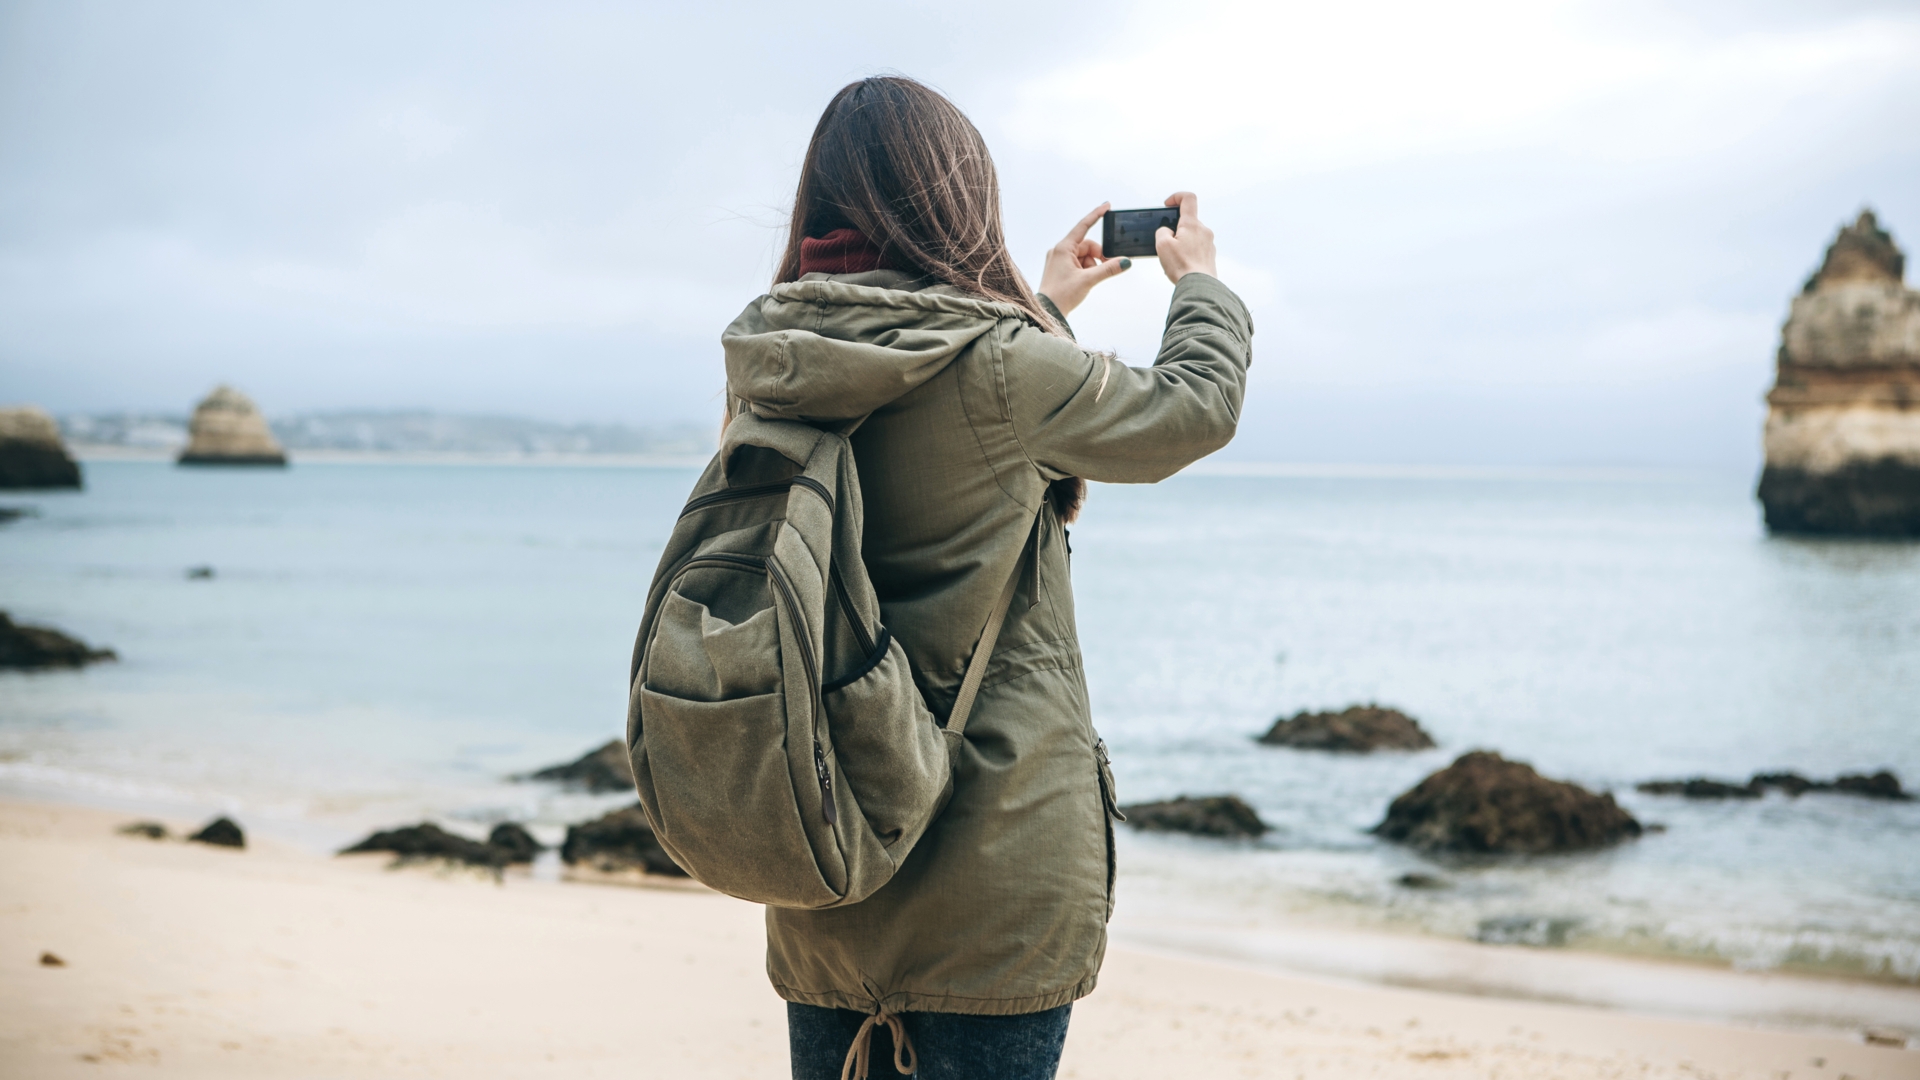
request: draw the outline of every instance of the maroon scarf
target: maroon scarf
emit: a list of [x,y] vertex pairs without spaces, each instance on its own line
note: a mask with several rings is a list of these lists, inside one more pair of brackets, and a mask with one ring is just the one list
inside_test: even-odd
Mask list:
[[833,230],[818,238],[810,237],[802,239],[799,271],[800,275],[818,272],[834,275],[868,272],[877,269],[898,269],[865,235],[852,227]]

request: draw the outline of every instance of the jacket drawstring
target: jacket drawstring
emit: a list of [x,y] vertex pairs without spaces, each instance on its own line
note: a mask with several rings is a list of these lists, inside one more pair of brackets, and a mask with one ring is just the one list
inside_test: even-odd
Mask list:
[[913,1045],[898,1015],[883,1010],[865,1018],[854,1039],[843,1066],[841,1080],[867,1080],[872,1033],[876,1025],[885,1024],[891,1033],[894,1047],[894,1065],[898,1073],[911,1076],[917,1070],[917,1061]]

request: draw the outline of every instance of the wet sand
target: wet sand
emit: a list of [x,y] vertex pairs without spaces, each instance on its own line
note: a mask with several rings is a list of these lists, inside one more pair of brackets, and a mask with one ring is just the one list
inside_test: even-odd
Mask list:
[[[462,872],[387,869],[381,857],[328,858],[258,840],[245,852],[115,836],[126,815],[65,806],[0,801],[0,1076],[365,1077],[778,1077],[786,1074],[783,1008],[763,976],[759,908],[689,887],[639,888],[509,879],[503,884]],[[1753,1077],[1920,1077],[1920,1051],[1864,1045],[1858,1037],[1766,1031],[1585,1008],[1346,984],[1115,947],[1096,993],[1076,1006],[1062,1077]],[[60,956],[64,966],[43,966],[43,951]]]

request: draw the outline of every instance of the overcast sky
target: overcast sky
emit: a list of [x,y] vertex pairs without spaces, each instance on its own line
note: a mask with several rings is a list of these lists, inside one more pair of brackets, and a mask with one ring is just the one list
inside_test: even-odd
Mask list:
[[[217,381],[237,383],[273,414],[336,407],[411,407],[634,423],[709,421],[718,407],[720,329],[768,283],[806,138],[831,93],[862,74],[903,71],[944,89],[980,126],[999,162],[1014,255],[1035,280],[1045,247],[1093,204],[1148,205],[1190,187],[1219,238],[1223,276],[1254,309],[1256,363],[1240,437],[1223,456],[1243,460],[1452,464],[1666,464],[1753,468],[1780,320],[1837,227],[1870,204],[1909,252],[1920,237],[1920,5],[1856,3],[1353,3],[664,5],[560,3],[0,3],[0,398],[66,411],[183,410]],[[1144,260],[1075,313],[1081,341],[1150,363],[1170,285]]]

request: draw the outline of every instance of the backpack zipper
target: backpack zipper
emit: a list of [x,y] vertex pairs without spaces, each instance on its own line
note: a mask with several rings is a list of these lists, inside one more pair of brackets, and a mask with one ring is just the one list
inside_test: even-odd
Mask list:
[[848,621],[863,656],[871,656],[875,649],[874,639],[867,631],[857,612],[849,591],[836,566],[832,566],[829,571],[831,584],[837,594],[840,605]]
[[703,565],[722,565],[738,569],[765,570],[765,562],[762,558],[728,553],[711,553],[693,558],[684,563],[674,576],[675,584],[686,572]]
[[820,682],[806,629],[795,594],[785,576],[770,556],[764,562],[767,573],[776,584],[782,599],[787,606],[796,630],[796,636],[811,695],[813,748],[816,770],[822,794],[824,819],[830,825],[837,824],[837,810],[833,801],[831,772],[819,740],[819,719],[821,707]]
[[742,488],[719,491],[690,500],[683,508],[680,517],[716,505],[771,496],[786,492],[795,486],[803,487],[821,498],[831,514],[835,508],[834,499],[826,487],[819,482],[803,476],[797,476],[788,481],[750,486]]

